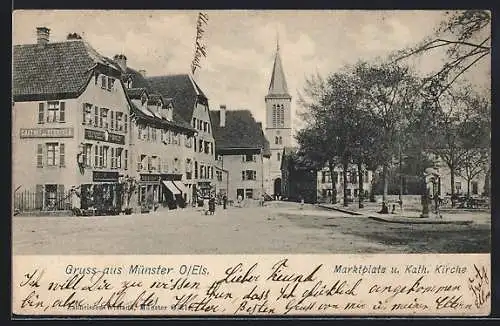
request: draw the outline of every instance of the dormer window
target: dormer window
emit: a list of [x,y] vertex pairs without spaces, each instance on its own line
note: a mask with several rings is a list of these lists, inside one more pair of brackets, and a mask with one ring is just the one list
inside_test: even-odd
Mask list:
[[114,81],[115,79],[111,77],[109,77],[105,75],[101,75],[101,88],[106,90],[111,91],[113,87]]
[[130,88],[128,89],[132,88],[132,80],[133,79],[129,78],[126,83],[127,88]]

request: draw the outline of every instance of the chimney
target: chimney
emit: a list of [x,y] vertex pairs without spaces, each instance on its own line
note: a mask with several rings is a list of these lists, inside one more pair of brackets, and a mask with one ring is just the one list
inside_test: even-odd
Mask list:
[[71,33],[67,35],[67,40],[79,40],[83,38],[79,35],[80,34],[75,33]]
[[39,44],[43,45],[49,43],[50,29],[46,27],[38,27],[36,28],[37,34],[37,44]]
[[146,77],[146,70],[142,69],[138,71],[140,72],[139,73],[144,77]]
[[113,57],[114,61],[118,64],[123,72],[126,72],[127,68],[127,58],[125,55],[121,54],[118,54]]
[[220,127],[225,127],[226,121],[226,106],[227,105],[223,104],[221,105],[220,106]]

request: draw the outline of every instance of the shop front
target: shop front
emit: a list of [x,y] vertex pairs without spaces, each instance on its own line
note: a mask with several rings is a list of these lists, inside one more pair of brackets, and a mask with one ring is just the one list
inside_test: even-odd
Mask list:
[[182,174],[161,174],[161,181],[163,194],[162,199],[163,205],[168,207],[170,209],[176,209],[177,207],[184,208],[186,205],[187,196],[186,189],[182,181]]
[[91,212],[92,215],[117,215],[121,212],[123,199],[121,185],[119,182],[119,172],[93,171],[93,183],[81,185],[80,196],[80,203],[81,210],[87,213]]
[[156,210],[158,207],[162,197],[160,184],[161,178],[160,174],[140,174],[138,194],[138,203],[141,207],[141,211],[147,211]]
[[199,207],[204,205],[203,204],[203,200],[204,198],[208,198],[212,195],[214,190],[211,184],[211,182],[207,181],[201,181],[197,183],[196,192],[196,201]]

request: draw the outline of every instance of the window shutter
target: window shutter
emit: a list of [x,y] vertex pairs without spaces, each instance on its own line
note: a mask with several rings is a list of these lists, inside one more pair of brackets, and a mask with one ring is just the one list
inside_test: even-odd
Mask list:
[[111,167],[112,169],[115,168],[115,150],[112,146],[111,148]]
[[105,167],[104,156],[104,146],[100,146],[99,151],[100,149],[99,157],[100,161],[99,163],[100,167]]
[[65,201],[66,201],[65,194],[64,185],[62,184],[58,184],[57,187],[57,200],[56,204],[59,209],[63,209]]
[[127,170],[128,168],[128,150],[124,150],[124,169]]
[[37,167],[42,168],[43,166],[43,144],[37,144]]
[[59,146],[60,147],[59,151],[60,159],[59,161],[60,167],[64,167],[65,165],[65,145],[64,143],[60,143]]
[[242,171],[242,180],[245,180],[245,171]]
[[101,146],[97,145],[93,148],[95,148],[94,155],[94,167],[99,167],[99,147]]
[[36,186],[35,199],[35,208],[38,209],[42,209],[43,207],[43,199],[44,185],[37,184]]
[[99,109],[96,105],[94,108],[94,127],[98,127],[99,117]]
[[39,103],[38,116],[38,123],[43,124],[44,122],[44,114],[45,112],[44,103]]
[[126,134],[128,127],[128,116],[126,113],[124,116],[124,131]]
[[59,122],[65,122],[65,102],[60,102],[59,113]]
[[82,121],[82,125],[85,125],[86,123],[86,103],[83,103],[82,106],[82,117],[83,117]]
[[115,117],[114,116],[114,111],[111,111],[111,125],[110,129],[113,130],[114,130],[114,125],[115,127],[114,121]]

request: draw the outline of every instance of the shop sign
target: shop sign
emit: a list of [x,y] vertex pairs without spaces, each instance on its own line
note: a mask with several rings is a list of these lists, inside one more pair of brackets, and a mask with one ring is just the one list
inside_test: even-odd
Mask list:
[[70,138],[74,137],[74,128],[20,128],[20,138]]
[[118,182],[119,177],[119,173],[118,172],[98,171],[93,171],[93,181],[96,182]]
[[211,187],[211,183],[209,182],[198,182],[198,186],[201,188],[209,188]]
[[125,137],[126,136],[108,132],[107,130],[105,131],[95,130],[89,129],[85,129],[85,139],[92,140],[102,141],[124,145],[125,143]]
[[162,174],[161,176],[161,180],[170,181],[181,181],[182,179],[182,174]]
[[141,174],[140,177],[140,181],[145,182],[159,182],[160,180],[160,175],[156,174]]

